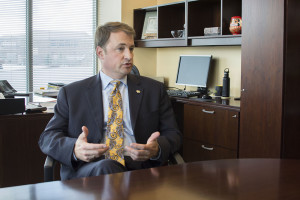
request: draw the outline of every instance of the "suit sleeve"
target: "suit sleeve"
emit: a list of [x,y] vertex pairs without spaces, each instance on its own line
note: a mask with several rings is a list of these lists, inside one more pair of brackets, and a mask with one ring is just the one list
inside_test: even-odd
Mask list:
[[182,144],[182,137],[181,133],[178,128],[177,124],[173,110],[169,97],[166,92],[163,86],[160,89],[161,96],[160,97],[160,107],[159,111],[160,116],[159,129],[161,135],[158,139],[158,142],[160,146],[161,150],[161,155],[159,159],[158,160],[163,163],[167,161],[171,155],[178,151],[179,151],[180,148]]
[[43,153],[52,157],[61,163],[70,167],[73,167],[72,162],[73,149],[77,138],[73,138],[68,135],[68,131],[69,111],[66,93],[65,89],[61,87],[57,100],[57,104],[55,105],[54,112],[55,113],[53,117],[49,122],[44,131],[41,135],[39,141],[39,146]]

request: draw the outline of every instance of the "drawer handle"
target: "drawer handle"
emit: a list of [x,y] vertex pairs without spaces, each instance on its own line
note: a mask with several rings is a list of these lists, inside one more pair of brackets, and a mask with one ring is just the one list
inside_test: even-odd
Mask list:
[[214,114],[215,111],[208,111],[204,109],[202,109],[202,112],[210,114]]
[[213,150],[215,149],[212,147],[207,147],[204,145],[201,146],[201,147],[206,150],[212,151]]

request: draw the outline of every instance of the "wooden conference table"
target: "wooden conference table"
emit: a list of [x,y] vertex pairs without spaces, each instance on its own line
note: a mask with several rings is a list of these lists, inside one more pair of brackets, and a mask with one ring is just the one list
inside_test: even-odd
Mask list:
[[78,179],[67,181],[60,181],[4,188],[0,189],[0,198],[12,200],[15,199],[69,199],[73,200],[78,199],[82,200],[95,199],[135,199],[139,200],[168,199],[185,199],[189,200],[196,199],[228,199],[232,200],[239,199],[262,199],[266,200],[270,199],[274,200],[295,199],[300,199],[300,160],[260,159],[233,159],[229,160],[222,160],[195,162],[178,165],[155,168],[101,176]]

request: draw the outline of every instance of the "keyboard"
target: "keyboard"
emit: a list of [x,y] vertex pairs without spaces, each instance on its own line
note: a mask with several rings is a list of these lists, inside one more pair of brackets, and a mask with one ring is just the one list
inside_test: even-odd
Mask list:
[[190,97],[199,96],[200,94],[200,92],[194,91],[178,90],[167,90],[167,94],[171,97],[187,97],[185,98]]

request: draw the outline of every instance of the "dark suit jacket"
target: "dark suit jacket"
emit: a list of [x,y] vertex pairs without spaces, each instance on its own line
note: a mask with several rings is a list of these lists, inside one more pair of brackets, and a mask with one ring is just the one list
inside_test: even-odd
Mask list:
[[[61,177],[67,177],[76,171],[76,167],[72,161],[72,157],[74,145],[78,137],[82,131],[82,126],[86,126],[89,130],[88,143],[99,143],[104,136],[103,129],[104,122],[102,96],[102,88],[99,74],[92,77],[76,82],[70,84],[60,89],[55,108],[53,117],[49,122],[41,136],[39,141],[39,145],[43,153],[49,155],[62,164],[61,173]],[[147,140],[154,131],[159,131],[161,135],[158,140],[161,150],[161,155],[158,161],[149,161],[151,166],[156,166],[165,162],[171,154],[179,150],[182,138],[177,126],[169,98],[162,83],[142,76],[128,75],[127,83],[128,85],[129,101],[131,121],[135,137],[137,143],[146,144]]]

